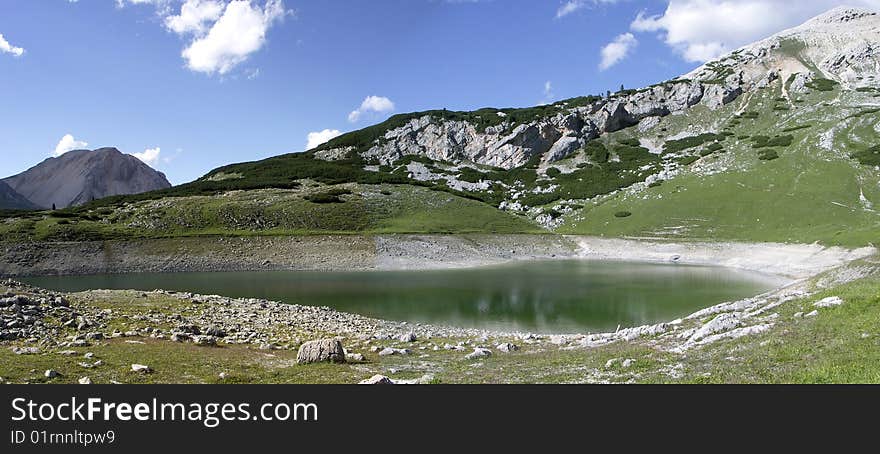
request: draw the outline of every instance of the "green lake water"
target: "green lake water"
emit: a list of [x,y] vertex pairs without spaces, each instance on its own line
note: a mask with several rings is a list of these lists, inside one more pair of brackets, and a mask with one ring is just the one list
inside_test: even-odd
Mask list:
[[41,287],[70,292],[94,289],[160,289],[239,297],[252,297],[305,305],[328,306],[338,310],[384,319],[510,331],[547,333],[612,331],[619,325],[626,327],[671,320],[721,302],[752,296],[774,288],[782,283],[781,279],[726,268],[665,264],[557,260],[521,262],[497,266],[451,270],[350,272],[258,272],[135,274],[28,278],[23,281]]

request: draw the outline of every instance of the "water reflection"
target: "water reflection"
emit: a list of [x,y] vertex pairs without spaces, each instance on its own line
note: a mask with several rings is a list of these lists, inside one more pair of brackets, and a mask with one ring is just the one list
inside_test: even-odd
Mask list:
[[631,326],[673,319],[710,305],[763,292],[779,284],[778,280],[755,274],[722,268],[676,265],[581,261],[550,261],[546,262],[524,262],[485,268],[433,271],[369,272],[259,272],[148,274],[34,278],[26,280],[34,285],[68,291],[102,288],[151,290],[156,288],[240,297],[255,297],[300,304],[325,306],[379,318],[492,329],[543,332],[576,332],[614,330],[618,325]]

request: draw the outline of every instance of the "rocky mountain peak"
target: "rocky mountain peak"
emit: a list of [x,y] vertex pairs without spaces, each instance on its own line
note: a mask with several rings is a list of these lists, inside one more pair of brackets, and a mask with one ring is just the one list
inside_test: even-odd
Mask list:
[[3,180],[17,192],[35,204],[43,208],[49,208],[54,205],[58,208],[85,204],[92,200],[115,195],[134,194],[171,187],[164,174],[153,169],[135,157],[124,153],[113,147],[107,147],[94,150],[74,150],[57,157],[49,158],[36,166],[20,174]]

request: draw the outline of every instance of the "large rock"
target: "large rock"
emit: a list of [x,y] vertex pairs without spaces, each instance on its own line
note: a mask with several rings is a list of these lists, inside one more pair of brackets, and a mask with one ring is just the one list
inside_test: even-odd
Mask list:
[[302,364],[326,362],[337,363],[345,363],[345,353],[341,341],[334,339],[322,339],[307,342],[302,345],[299,350],[297,356],[297,363]]

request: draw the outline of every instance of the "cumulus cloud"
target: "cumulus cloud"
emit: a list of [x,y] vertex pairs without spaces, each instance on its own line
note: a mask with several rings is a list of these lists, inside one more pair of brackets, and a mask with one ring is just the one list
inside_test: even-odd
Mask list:
[[373,96],[368,96],[362,103],[360,107],[350,113],[348,118],[350,122],[357,122],[366,113],[372,112],[377,113],[385,113],[393,111],[395,107],[394,103],[387,97]]
[[625,33],[618,36],[611,42],[601,49],[601,60],[599,65],[599,69],[604,71],[618,63],[628,56],[632,49],[637,46],[638,42],[632,33]]
[[222,2],[213,0],[186,0],[181,6],[180,12],[175,15],[170,15],[165,18],[164,23],[168,29],[178,34],[183,35],[189,33],[203,35],[207,30],[208,25],[212,24],[220,18],[224,10],[224,6]]
[[0,35],[0,52],[8,53],[16,57],[22,56],[25,52],[24,48],[13,46],[7,41],[1,33]]
[[70,151],[74,150],[83,149],[88,146],[88,142],[76,140],[72,134],[65,134],[60,140],[51,154],[54,157],[58,157]]
[[211,74],[215,73],[224,74],[247,59],[251,54],[261,49],[265,43],[267,30],[277,21],[282,20],[286,13],[281,0],[270,0],[262,7],[255,5],[249,0],[236,0],[228,3],[223,13],[206,34],[194,40],[182,53],[190,70]]
[[146,164],[152,167],[156,167],[160,160],[161,151],[160,147],[153,148],[147,149],[142,152],[136,153],[132,153],[131,155],[137,158]]
[[[669,0],[666,10],[662,14],[650,15],[641,11],[631,25],[631,30],[638,32],[659,32],[662,40],[674,49],[687,61],[700,63],[710,60],[735,49],[801,23],[832,8],[844,3],[838,0],[812,0],[808,2],[792,2],[788,0]],[[845,3],[850,6],[861,6],[880,9],[880,0],[852,0]]]
[[321,131],[308,133],[307,140],[306,150],[310,150],[323,144],[336,137],[340,136],[342,132],[338,130],[325,129]]

